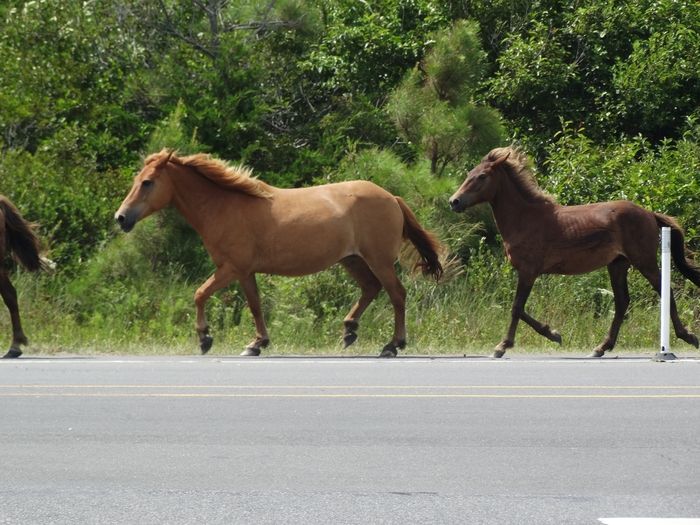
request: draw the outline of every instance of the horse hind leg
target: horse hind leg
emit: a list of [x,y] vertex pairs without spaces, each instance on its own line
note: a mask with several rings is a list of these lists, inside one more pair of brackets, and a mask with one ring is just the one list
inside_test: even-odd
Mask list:
[[678,338],[693,346],[697,349],[699,348],[699,341],[697,336],[693,333],[688,331],[681,321],[677,311],[675,300],[671,293],[671,316],[674,328],[675,334]]
[[674,328],[675,336],[698,349],[699,345],[698,337],[687,329],[684,325],[679,316],[673,294],[671,291],[670,302],[671,318]]
[[561,346],[562,342],[562,338],[559,332],[555,330],[551,330],[550,326],[546,323],[542,323],[531,317],[527,312],[523,311],[521,318],[524,322],[533,328],[536,332],[550,340],[557,343]]
[[368,263],[372,271],[388,294],[394,310],[395,322],[394,333],[390,342],[383,347],[379,357],[394,357],[398,354],[398,350],[406,347],[405,313],[406,292],[397,275],[392,261],[379,264]]
[[[670,292],[670,313],[675,335],[680,339],[697,348],[699,347],[698,337],[693,333],[688,331],[682,322],[679,316],[674,296],[672,290]],[[650,283],[659,296],[661,295],[661,280],[659,268],[654,258],[653,270],[651,264],[643,269],[638,267],[639,270]]]
[[13,332],[13,338],[10,348],[3,358],[16,358],[22,355],[22,351],[19,345],[25,345],[29,342],[22,329],[16,290],[9,279],[4,268],[0,268],[0,293],[8,309],[10,314]]
[[622,323],[630,302],[630,297],[628,287],[627,275],[631,264],[629,260],[621,256],[616,259],[611,263],[607,267],[614,295],[615,311],[612,323],[609,331],[602,343],[595,348],[588,357],[592,357],[596,358],[604,356],[606,351],[611,351],[615,346]]
[[361,297],[347,315],[344,320],[343,348],[347,348],[355,342],[357,338],[356,330],[359,328],[359,322],[362,315],[371,302],[376,298],[382,288],[381,283],[364,260],[358,256],[350,256],[341,260],[340,263],[351,277],[357,282],[361,289]]
[[383,284],[390,298],[395,314],[395,327],[392,339],[388,344],[384,346],[379,357],[395,357],[398,353],[398,349],[404,349],[406,345],[405,312],[406,294],[405,289],[399,280],[392,266],[393,279],[389,277],[389,282]]

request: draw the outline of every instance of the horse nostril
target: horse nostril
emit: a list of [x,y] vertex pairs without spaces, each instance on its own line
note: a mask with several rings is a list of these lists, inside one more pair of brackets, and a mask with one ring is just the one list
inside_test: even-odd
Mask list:
[[454,208],[459,205],[460,202],[458,198],[454,198],[456,199],[452,199],[450,202],[451,207]]
[[116,220],[120,225],[121,223],[122,225],[126,218],[125,217],[123,214],[119,214],[115,217]]

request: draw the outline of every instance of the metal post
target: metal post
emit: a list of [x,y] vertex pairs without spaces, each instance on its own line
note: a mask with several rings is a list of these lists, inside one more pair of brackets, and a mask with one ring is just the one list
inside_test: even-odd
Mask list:
[[669,342],[670,328],[669,324],[670,316],[670,299],[671,295],[670,280],[671,253],[670,248],[671,243],[669,227],[662,227],[661,232],[661,293],[660,342],[660,352],[656,355],[655,360],[667,361],[676,359],[676,356],[670,352]]

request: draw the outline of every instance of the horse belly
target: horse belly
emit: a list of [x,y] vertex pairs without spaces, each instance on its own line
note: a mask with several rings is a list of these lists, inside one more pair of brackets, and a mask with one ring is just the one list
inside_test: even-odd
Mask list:
[[403,216],[395,198],[390,194],[373,184],[362,181],[317,187],[303,190],[305,197],[303,204],[279,202],[273,226],[266,235],[265,246],[259,245],[260,260],[260,272],[291,276],[305,275],[322,271],[351,255],[375,257],[379,254],[381,259],[395,259],[401,244]]
[[601,268],[605,267],[618,257],[619,253],[613,246],[607,245],[590,248],[583,250],[573,250],[568,255],[565,251],[558,253],[548,261],[543,273],[569,275],[578,275],[592,272]]
[[587,216],[586,220],[579,215],[560,218],[558,226],[547,240],[547,246],[543,273],[551,273],[573,275],[588,273],[606,266],[621,254],[620,239],[613,222],[609,216],[609,212],[601,206],[590,205],[579,207],[564,208],[565,211],[584,208],[598,212]]
[[316,273],[324,270],[335,264],[343,258],[354,254],[356,250],[354,245],[353,232],[348,224],[326,224],[316,226],[312,228],[294,228],[288,231],[283,230],[271,240],[271,244],[260,250],[255,272],[286,276],[300,276]]

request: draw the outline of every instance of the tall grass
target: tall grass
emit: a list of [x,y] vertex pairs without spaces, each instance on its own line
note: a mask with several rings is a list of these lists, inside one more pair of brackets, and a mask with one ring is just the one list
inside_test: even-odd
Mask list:
[[[82,280],[63,281],[61,277],[37,276],[20,271],[12,277],[18,290],[25,331],[30,339],[29,354],[123,354],[199,354],[194,327],[193,294],[204,278],[184,275],[176,266],[158,267],[140,253],[138,232],[133,238],[124,236],[104,249],[88,264]],[[481,245],[462,274],[443,284],[402,275],[407,291],[407,320],[408,346],[401,354],[489,354],[506,332],[517,277],[500,253]],[[383,292],[363,315],[356,345],[342,351],[342,320],[359,296],[359,288],[338,265],[319,274],[298,278],[257,276],[272,342],[265,354],[314,354],[375,355],[392,338],[394,310]],[[614,306],[607,275],[604,270],[581,276],[542,276],[537,282],[526,307],[530,314],[561,332],[564,342],[562,348],[540,336],[524,323],[519,324],[515,348],[509,353],[566,352],[587,353],[602,341],[611,323]],[[255,336],[253,321],[238,284],[213,295],[206,310],[215,342],[212,355],[237,355]],[[655,352],[658,348],[659,316],[658,299],[638,272],[630,271],[631,306],[615,350],[619,352]],[[680,314],[692,331],[699,331],[698,290],[686,281],[673,280]],[[9,344],[11,329],[8,316],[0,316],[0,336]],[[671,345],[680,352],[694,350],[677,339]],[[146,231],[148,222],[139,228]]]

